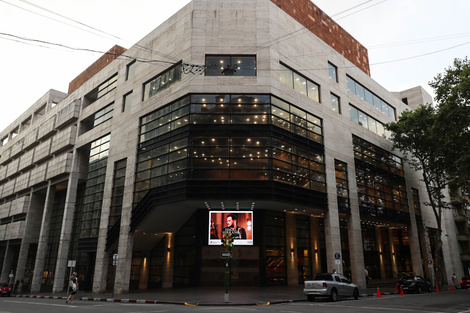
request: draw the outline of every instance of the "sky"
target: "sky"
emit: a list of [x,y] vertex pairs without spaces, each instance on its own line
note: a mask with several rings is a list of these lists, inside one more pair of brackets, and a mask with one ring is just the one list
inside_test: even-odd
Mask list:
[[[68,0],[0,0],[0,55],[2,62],[0,69],[0,130],[4,129],[48,91],[52,88],[67,93],[69,83],[84,70],[115,44],[129,48],[187,4],[190,0]],[[433,89],[427,84],[453,64],[454,58],[466,58],[470,51],[470,32],[468,20],[470,0],[313,0],[313,2],[368,49],[372,78],[389,91],[400,91],[420,85],[433,96]],[[91,50],[96,52],[77,50],[77,48]]]

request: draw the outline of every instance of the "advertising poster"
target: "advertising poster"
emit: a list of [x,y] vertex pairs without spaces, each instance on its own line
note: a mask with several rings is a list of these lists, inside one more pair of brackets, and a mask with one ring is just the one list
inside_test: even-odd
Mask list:
[[234,245],[253,245],[253,211],[233,211],[226,210],[222,211],[209,211],[209,234],[208,245],[221,245],[222,234],[230,232],[234,239]]

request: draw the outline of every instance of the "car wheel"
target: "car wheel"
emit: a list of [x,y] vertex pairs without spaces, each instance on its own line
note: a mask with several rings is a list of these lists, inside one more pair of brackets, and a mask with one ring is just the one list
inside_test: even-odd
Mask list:
[[308,301],[309,301],[313,302],[315,299],[316,298],[312,295],[307,295]]
[[355,300],[358,300],[359,296],[359,291],[356,287],[356,289],[354,289],[353,296]]
[[332,302],[336,302],[338,299],[338,294],[336,290],[334,288],[331,292],[330,297],[330,301]]

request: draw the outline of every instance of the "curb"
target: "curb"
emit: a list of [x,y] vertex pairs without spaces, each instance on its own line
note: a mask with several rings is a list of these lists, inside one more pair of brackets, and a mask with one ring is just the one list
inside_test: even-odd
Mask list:
[[[264,303],[252,302],[243,302],[211,303],[193,303],[174,301],[151,300],[137,299],[106,298],[84,297],[80,297],[75,300],[88,301],[108,302],[125,303],[152,304],[170,304],[175,305],[198,306],[263,306],[297,302],[306,301],[306,299],[282,300],[278,300]],[[12,295],[13,297],[24,298],[49,299],[63,300],[68,298],[63,296],[52,296],[30,295]]]
[[[195,303],[191,303],[180,301],[149,300],[139,299],[114,298],[92,297],[79,297],[75,300],[88,301],[108,302],[125,303],[150,304],[170,304],[175,305],[198,306],[264,306],[280,304],[300,302],[308,300],[306,299],[278,300],[267,302],[227,302],[213,303],[209,302]],[[62,300],[67,299],[67,296],[59,296],[37,295],[12,295],[12,297],[25,298],[49,299],[53,299]],[[359,297],[376,297],[378,293],[362,293]],[[399,293],[393,292],[385,291],[380,293],[383,295],[396,295]]]

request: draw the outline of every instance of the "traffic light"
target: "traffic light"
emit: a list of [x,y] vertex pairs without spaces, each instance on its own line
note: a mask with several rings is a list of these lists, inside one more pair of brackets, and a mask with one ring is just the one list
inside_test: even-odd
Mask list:
[[225,249],[226,251],[230,251],[234,244],[233,243],[233,238],[231,233],[225,233],[223,234],[221,239],[222,245]]

